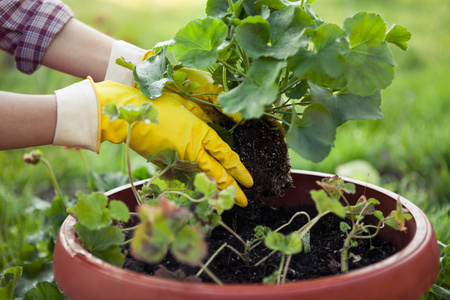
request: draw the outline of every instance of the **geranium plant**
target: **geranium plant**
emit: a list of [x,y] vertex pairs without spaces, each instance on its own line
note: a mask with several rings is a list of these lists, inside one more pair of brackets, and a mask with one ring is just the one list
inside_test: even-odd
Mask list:
[[201,83],[190,81],[187,73],[177,70],[183,67],[209,71],[218,85],[223,86],[223,92],[217,95],[219,101],[211,104],[227,114],[240,113],[244,120],[265,117],[280,121],[285,131],[288,146],[305,158],[315,162],[323,160],[329,153],[334,143],[336,128],[349,120],[380,119],[383,115],[380,109],[381,99],[380,91],[388,87],[393,81],[395,62],[388,44],[393,44],[405,51],[411,35],[406,28],[400,25],[393,25],[389,30],[381,17],[374,13],[360,12],[345,20],[342,27],[322,20],[312,9],[313,0],[208,0],[206,6],[206,18],[194,19],[178,31],[172,40],[156,45],[154,49],[155,55],[135,66],[126,62],[126,58],[118,60],[120,64],[134,70],[135,81],[149,99],[157,99],[165,89],[201,102],[196,91]]

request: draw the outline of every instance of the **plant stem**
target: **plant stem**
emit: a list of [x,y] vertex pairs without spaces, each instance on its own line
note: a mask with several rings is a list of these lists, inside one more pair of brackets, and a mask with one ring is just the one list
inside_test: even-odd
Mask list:
[[197,203],[202,202],[206,199],[205,198],[195,199],[186,194],[186,193],[174,190],[167,190],[169,191],[164,191],[163,194],[175,194],[183,196],[190,200],[192,202]]
[[220,280],[220,279],[217,278],[214,273],[213,273],[204,265],[200,263],[201,268],[202,268],[207,275],[212,279],[213,279],[213,281],[220,285],[224,285],[223,284]]
[[82,149],[79,149],[78,151],[80,155],[84,169],[85,169],[86,175],[89,175],[90,172],[89,169],[86,159],[86,158]]
[[55,176],[50,164],[45,158],[41,157],[40,159],[43,163],[46,168],[51,179],[56,192],[58,196],[61,200],[64,210],[67,210],[67,206],[62,195],[60,188],[58,184]]
[[238,251],[233,247],[229,245],[227,245],[228,250],[229,249],[241,258],[243,262],[244,261],[248,266],[248,260],[246,260],[244,256]]
[[353,239],[355,234],[356,234],[355,229],[355,227],[353,227],[351,231],[347,236],[344,242],[343,249],[342,247],[341,254],[341,272],[344,273],[348,272],[348,254],[350,247],[351,240]]
[[121,229],[122,233],[123,232],[131,231],[137,229],[139,225],[137,225],[135,226]]
[[287,274],[289,267],[292,256],[293,255],[288,255],[287,258],[284,269],[282,277],[282,284],[284,284],[286,280]]
[[227,69],[225,68],[222,69],[222,74],[223,80],[222,85],[223,87],[225,92],[228,92],[229,90],[227,83],[227,77],[226,72],[227,74]]
[[236,13],[233,2],[231,1],[233,0],[228,0],[228,3],[234,15]]
[[[204,266],[206,269],[209,265],[215,258],[227,245],[227,243],[224,243],[220,248],[215,251],[215,252],[206,263]],[[202,267],[195,276],[198,277],[203,273],[204,269]]]
[[278,251],[277,250],[273,250],[271,253],[262,259],[254,265],[256,267],[263,263],[265,261],[269,258],[274,254]]
[[279,91],[279,95],[285,94],[284,93],[288,90],[300,82],[301,82],[302,79],[295,79],[293,82],[289,83],[288,84],[288,85]]
[[132,124],[128,124],[128,130],[126,142],[126,155],[127,167],[128,175],[132,190],[135,197],[137,201],[138,205],[142,204],[141,203],[139,195],[134,184],[131,172],[130,155],[129,151],[130,147],[131,138],[132,130]]
[[236,43],[235,44],[242,57],[243,58],[246,70],[248,71],[250,67],[250,63],[248,57],[248,56],[240,46]]
[[290,123],[283,119],[275,115],[265,112],[264,115],[270,118],[272,118],[276,120],[280,121],[288,126],[290,126]]
[[166,166],[164,169],[160,170],[151,178],[146,182],[146,187],[150,187],[150,186],[153,182],[155,180],[163,175],[170,167],[171,166]]
[[128,240],[118,244],[119,246],[123,246],[128,244],[132,242],[133,239],[130,239]]
[[284,254],[282,254],[281,259],[280,265],[277,278],[277,284],[280,284],[281,282],[281,280],[282,272],[284,268],[284,264],[286,259],[286,255]]
[[222,222],[224,221],[219,221],[219,225],[221,225],[223,227],[238,239],[244,246],[245,248],[246,244],[245,241],[233,230],[227,225],[224,223]]
[[125,143],[122,145],[121,160],[121,170],[123,174],[127,173],[127,146]]
[[301,215],[305,215],[307,217],[308,221],[308,224],[311,221],[310,216],[305,212],[302,211],[295,213],[288,222],[279,227],[274,231],[277,232],[290,225],[297,216]]
[[239,70],[233,67],[226,62],[219,58],[218,61],[227,68],[233,72],[237,73],[245,78],[254,84],[259,87],[259,84],[249,77],[246,74]]
[[180,96],[189,98],[190,99],[194,100],[201,103],[213,106],[213,107],[222,108],[220,105],[200,99],[194,97],[199,97],[205,95],[209,95],[218,96],[218,94],[214,93],[206,93],[190,95],[186,94],[180,92],[170,88],[166,86],[165,89]]

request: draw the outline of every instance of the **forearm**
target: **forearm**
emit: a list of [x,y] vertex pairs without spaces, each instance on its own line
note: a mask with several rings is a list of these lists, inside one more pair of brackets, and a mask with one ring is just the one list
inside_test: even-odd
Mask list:
[[56,99],[55,95],[27,95],[4,92],[0,92],[0,150],[6,150],[52,144],[56,125]]
[[114,39],[90,27],[75,19],[71,19],[54,38],[50,44],[43,57],[41,63],[46,66],[77,77],[84,78],[91,76],[96,81],[100,81],[104,80],[107,68],[112,46]]

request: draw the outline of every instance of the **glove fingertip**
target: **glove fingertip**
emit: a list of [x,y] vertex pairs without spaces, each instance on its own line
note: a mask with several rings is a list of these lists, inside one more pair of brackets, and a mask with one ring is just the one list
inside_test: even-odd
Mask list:
[[236,196],[235,201],[236,205],[237,205],[241,207],[246,207],[248,205],[248,201],[246,196],[242,190],[238,187]]

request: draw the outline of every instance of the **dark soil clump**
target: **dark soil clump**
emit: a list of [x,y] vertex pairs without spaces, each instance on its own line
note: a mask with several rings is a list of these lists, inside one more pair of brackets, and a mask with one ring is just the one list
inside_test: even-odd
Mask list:
[[270,122],[264,119],[254,119],[246,121],[242,124],[236,127],[233,133],[234,146],[233,149],[239,156],[242,162],[246,167],[254,179],[254,185],[251,189],[246,188],[242,188],[247,197],[250,202],[259,200],[264,197],[283,195],[284,190],[292,185],[292,178],[290,174],[291,167],[288,154],[288,147],[281,132],[277,126]]
[[[290,270],[287,281],[295,281],[339,274],[340,270],[340,253],[345,237],[339,228],[339,223],[343,220],[330,213],[320,220],[313,228],[311,232],[311,252],[307,254],[301,253],[293,256],[290,265]],[[257,267],[252,266],[257,262],[271,252],[262,244],[252,252],[248,266],[235,254],[227,249],[220,252],[209,268],[223,283],[261,283],[264,278],[270,275],[278,268],[280,261],[280,255],[274,255],[264,263]],[[312,206],[306,206],[295,208],[275,208],[259,205],[251,205],[246,208],[235,207],[231,210],[223,214],[223,221],[236,231],[245,240],[252,240],[254,236],[254,227],[258,225],[265,225],[275,229],[289,221],[293,214],[300,210],[308,212],[312,218],[316,209]],[[371,240],[359,240],[357,247],[351,249],[352,253],[361,257],[359,261],[349,260],[349,270],[360,268],[377,262],[393,254],[397,251],[392,245],[377,239]],[[169,255],[159,264],[148,264],[137,261],[128,255],[125,264],[124,268],[143,273],[153,275],[162,265],[171,271],[181,270],[188,276],[196,275],[198,268],[192,268],[180,264]],[[232,246],[239,251],[243,252],[243,245],[227,231],[219,226],[213,230],[208,241],[210,255],[225,243]],[[306,222],[306,217],[300,215],[289,227],[285,228],[284,233],[288,233],[298,229]],[[200,278],[204,282],[211,282],[210,278],[203,273]]]

